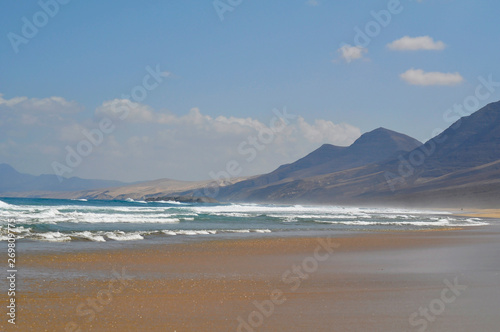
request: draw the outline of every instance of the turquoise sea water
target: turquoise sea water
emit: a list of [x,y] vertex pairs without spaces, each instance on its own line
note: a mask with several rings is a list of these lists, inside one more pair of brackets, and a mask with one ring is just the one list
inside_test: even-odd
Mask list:
[[7,198],[0,198],[0,241],[7,241],[7,221],[14,222],[16,235],[19,241],[60,243],[75,242],[93,242],[142,241],[153,240],[167,243],[193,237],[212,238],[236,236],[240,237],[245,236],[289,235],[330,231],[352,231],[424,229],[458,226],[474,226],[487,225],[486,221],[479,218],[457,217],[448,212],[425,211],[383,208],[364,208],[329,206],[277,205],[240,204],[189,204],[172,202],[116,201]]

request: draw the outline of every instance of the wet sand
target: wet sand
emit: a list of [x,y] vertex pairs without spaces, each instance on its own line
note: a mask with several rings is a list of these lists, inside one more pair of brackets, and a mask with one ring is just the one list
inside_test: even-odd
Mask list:
[[455,215],[462,216],[472,217],[483,218],[493,218],[500,219],[500,209],[472,209],[474,210],[469,210],[458,213]]
[[[4,313],[0,326],[2,331],[266,331],[497,331],[500,323],[500,226],[487,226],[440,231],[360,233],[324,238],[278,238],[213,241],[171,245],[141,245],[136,248],[72,253],[24,253],[19,259],[16,327],[8,323]],[[7,304],[6,292],[2,291],[0,298]]]

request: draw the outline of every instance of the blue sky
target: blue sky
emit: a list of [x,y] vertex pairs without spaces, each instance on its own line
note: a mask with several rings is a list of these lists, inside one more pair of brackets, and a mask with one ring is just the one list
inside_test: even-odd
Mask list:
[[[115,123],[116,128],[75,167],[63,175],[135,181],[165,177],[196,180],[208,178],[208,170],[224,170],[228,161],[235,159],[242,167],[241,176],[270,171],[282,163],[291,162],[325,143],[348,145],[362,133],[382,126],[425,141],[452,123],[443,118],[449,109],[475,94],[480,77],[500,82],[500,70],[497,64],[500,45],[496,26],[500,3],[493,1],[482,2],[443,0],[404,1],[334,1],[318,0],[284,1],[218,1],[232,10],[218,13],[212,1],[74,1],[59,5],[57,13],[40,24],[36,34],[13,47],[12,33],[23,38],[24,16],[31,24],[42,9],[37,1],[3,1],[0,13],[0,142],[0,162],[6,162],[23,171],[35,174],[54,172],[53,162],[65,164],[66,146],[74,147],[85,138],[81,131],[97,128],[101,117],[111,114],[105,108],[113,101],[124,103],[131,91],[143,82],[148,68],[161,68],[162,80],[142,101],[135,100],[134,116]],[[236,148],[251,135],[255,135],[273,119],[273,109],[285,109],[297,116],[285,131],[280,133],[251,161]],[[379,28],[364,46],[356,43],[357,28],[364,32],[378,24]],[[388,12],[391,5],[398,9],[383,26],[376,21],[372,13]],[[480,106],[500,99],[500,88],[477,100]],[[342,58],[342,44],[349,47]]]

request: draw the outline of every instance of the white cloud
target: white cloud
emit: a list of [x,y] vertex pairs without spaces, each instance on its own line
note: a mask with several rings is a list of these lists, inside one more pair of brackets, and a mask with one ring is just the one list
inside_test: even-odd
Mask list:
[[0,94],[0,105],[5,105],[3,106],[11,107],[23,102],[24,101],[28,99],[27,97],[15,97],[8,100],[7,100],[3,98],[3,94]]
[[84,108],[77,103],[58,96],[43,98],[30,98],[22,96],[17,96],[7,100],[0,93],[0,157],[2,161],[14,165],[23,165],[20,170],[34,174],[51,173],[50,163],[56,158],[60,158],[63,153],[66,144],[76,142],[84,136],[79,130],[88,126],[88,120],[77,121],[78,113]]
[[[261,150],[257,149],[257,157],[251,162],[247,162],[248,155],[242,155],[238,150],[238,146],[252,137],[259,137],[259,133],[269,131],[274,114],[269,110],[269,120],[264,121],[249,117],[222,116],[211,116],[203,113],[197,108],[193,108],[183,115],[177,115],[166,111],[156,112],[147,106],[120,100],[104,102],[96,111],[97,115],[117,115],[112,110],[124,105],[134,108],[134,113],[130,113],[131,118],[137,116],[137,121],[125,121],[113,133],[113,144],[106,142],[99,148],[98,159],[101,165],[106,165],[105,177],[115,177],[136,179],[141,177],[136,170],[148,168],[148,178],[208,179],[210,171],[218,172],[224,170],[228,161],[237,160],[242,167],[242,175],[253,175],[271,171],[282,164],[292,162],[302,157],[325,143],[348,146],[361,135],[359,128],[346,124],[337,124],[328,120],[320,119],[309,122],[299,115],[281,131],[275,134],[270,144],[262,144]],[[98,165],[91,166],[89,161],[87,172],[102,167]]]
[[[181,179],[208,179],[210,171],[224,171],[228,161],[235,160],[243,167],[240,175],[253,175],[271,171],[283,164],[293,162],[314,150],[324,143],[339,145],[349,145],[361,135],[359,128],[346,124],[336,124],[331,121],[321,119],[309,122],[299,115],[281,131],[274,134],[270,144],[259,142],[260,147],[255,148],[256,156],[251,162],[247,161],[248,155],[241,154],[238,149],[239,145],[253,138],[258,138],[260,134],[271,132],[271,118],[275,115],[270,112],[269,121],[262,121],[252,118],[226,117],[224,116],[212,117],[202,113],[199,109],[193,108],[187,114],[180,116],[172,115],[168,124],[157,123],[146,131],[135,129],[137,137],[122,146],[122,155],[126,155],[120,163],[130,164],[132,168],[141,169],[145,166],[132,166],[140,162],[147,163],[148,172],[157,176]],[[107,165],[117,164],[118,160],[110,160]],[[244,149],[251,149],[251,144],[247,144]],[[114,170],[122,171],[118,166]]]
[[56,130],[68,123],[70,123],[76,114],[84,108],[80,105],[72,101],[68,101],[62,97],[32,98],[17,96],[10,99],[6,99],[0,93],[0,127],[2,127],[0,131],[0,138],[4,135],[22,135],[24,129],[26,131],[25,135],[30,136],[31,132],[44,128],[46,131],[45,135],[49,136],[54,133],[54,130],[48,130],[48,128],[57,128]]
[[[121,113],[112,111],[126,105],[130,112],[126,120],[131,120],[128,122],[140,123],[138,122],[164,125],[175,128],[177,131],[190,132],[194,130],[199,134],[203,132],[214,135],[246,135],[270,128],[259,120],[248,117],[244,118],[219,116],[214,118],[208,115],[202,114],[198,108],[192,108],[187,114],[180,116],[168,113],[155,113],[148,106],[142,105],[125,100],[113,100],[115,101],[106,102],[96,110],[96,115],[105,115],[109,117],[117,116]],[[296,123],[290,127],[294,129],[288,132],[289,139],[297,135],[311,143],[320,143],[329,142],[341,145],[346,145],[352,142],[352,137],[359,136],[360,133],[358,128],[345,124],[335,124],[330,121],[320,119],[311,124],[299,116]]]
[[134,123],[153,122],[156,118],[156,116],[151,108],[148,106],[133,102],[127,99],[116,99],[105,102],[95,110],[95,115],[99,117],[103,117],[105,116],[115,120],[121,120],[127,122]]
[[400,77],[409,84],[416,85],[428,86],[433,85],[456,85],[464,81],[463,77],[457,72],[453,73],[429,72],[425,72],[420,69],[414,69],[412,68],[401,74]]
[[266,127],[265,125],[256,119],[249,118],[243,118],[219,116],[215,118],[207,115],[203,115],[198,108],[193,108],[185,115],[181,116],[177,116],[170,114],[164,114],[158,115],[158,123],[169,124],[174,124],[178,126],[182,126],[196,128],[196,130],[202,130],[215,133],[224,134],[246,134],[252,131],[259,130]]
[[70,143],[71,142],[76,142],[84,138],[83,134],[82,133],[83,130],[88,129],[85,127],[78,123],[73,122],[63,125],[59,130],[59,137],[62,142]]
[[300,135],[309,142],[316,143],[334,142],[335,145],[343,145],[341,146],[350,145],[353,141],[353,137],[359,137],[360,133],[359,129],[348,124],[336,124],[331,121],[319,119],[315,120],[312,124],[307,123],[302,117],[298,117],[296,127],[298,128]]
[[240,133],[243,127],[251,128],[257,130],[265,126],[258,121],[251,118],[243,118],[219,116],[215,118],[202,114],[198,108],[193,108],[185,115],[179,116],[169,113],[161,112],[155,112],[148,106],[133,102],[127,99],[115,99],[104,103],[96,109],[95,114],[98,117],[108,117],[117,121],[122,121],[130,123],[146,123],[168,125],[185,126],[195,128],[198,130],[210,130],[215,132],[228,133],[235,132]]
[[336,52],[340,53],[340,57],[348,63],[352,62],[353,60],[362,59],[365,53],[369,52],[368,51],[367,49],[360,46],[354,46],[347,44],[340,47]]
[[[216,116],[205,114],[198,108],[193,108],[182,114],[174,114],[165,110],[157,111],[146,105],[123,99],[107,100],[94,110],[94,117],[83,118],[72,110],[81,106],[57,97],[38,99],[23,97],[4,99],[0,96],[0,155],[3,161],[14,165],[29,165],[22,170],[32,173],[52,173],[51,163],[55,161],[65,163],[68,145],[75,150],[79,142],[89,138],[81,132],[97,131],[102,116],[110,118],[115,128],[110,134],[103,134],[103,139],[73,172],[65,175],[92,178],[124,179],[130,181],[168,177],[176,179],[195,180],[208,179],[210,171],[218,172],[224,170],[228,161],[237,160],[243,169],[240,175],[253,175],[271,171],[282,164],[292,162],[311,152],[322,144],[349,145],[361,135],[360,130],[348,124],[340,124],[324,119],[309,121],[298,115],[282,130],[274,134],[270,142],[255,148],[257,156],[248,162],[249,154],[243,154],[237,149],[240,144],[272,130],[274,113],[270,109],[268,116],[262,119],[220,115]],[[48,104],[59,107],[57,114],[48,110]],[[249,142],[246,149],[252,148]]]
[[394,41],[386,46],[392,50],[405,51],[428,50],[442,50],[447,46],[441,41],[434,41],[434,39],[428,36],[413,37],[405,36],[400,39]]
[[6,107],[12,110],[14,109],[19,112],[24,112],[39,113],[43,112],[52,114],[69,113],[74,113],[79,111],[82,109],[75,101],[68,101],[64,98],[55,96],[41,99],[37,98],[19,97],[14,97],[10,99],[4,99],[2,94],[0,94],[0,107]]

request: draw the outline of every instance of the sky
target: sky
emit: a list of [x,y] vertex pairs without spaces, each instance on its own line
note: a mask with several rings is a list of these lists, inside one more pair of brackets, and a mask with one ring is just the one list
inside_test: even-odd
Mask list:
[[347,146],[364,133],[383,126],[424,142],[451,125],[454,120],[500,98],[499,38],[497,25],[500,2],[493,1],[437,0],[392,0],[384,1],[270,0],[112,1],[43,0],[39,1],[2,1],[0,8],[0,163],[7,163],[24,173],[133,181],[167,178],[191,180],[253,175],[272,171],[281,164],[293,162],[325,143]]

